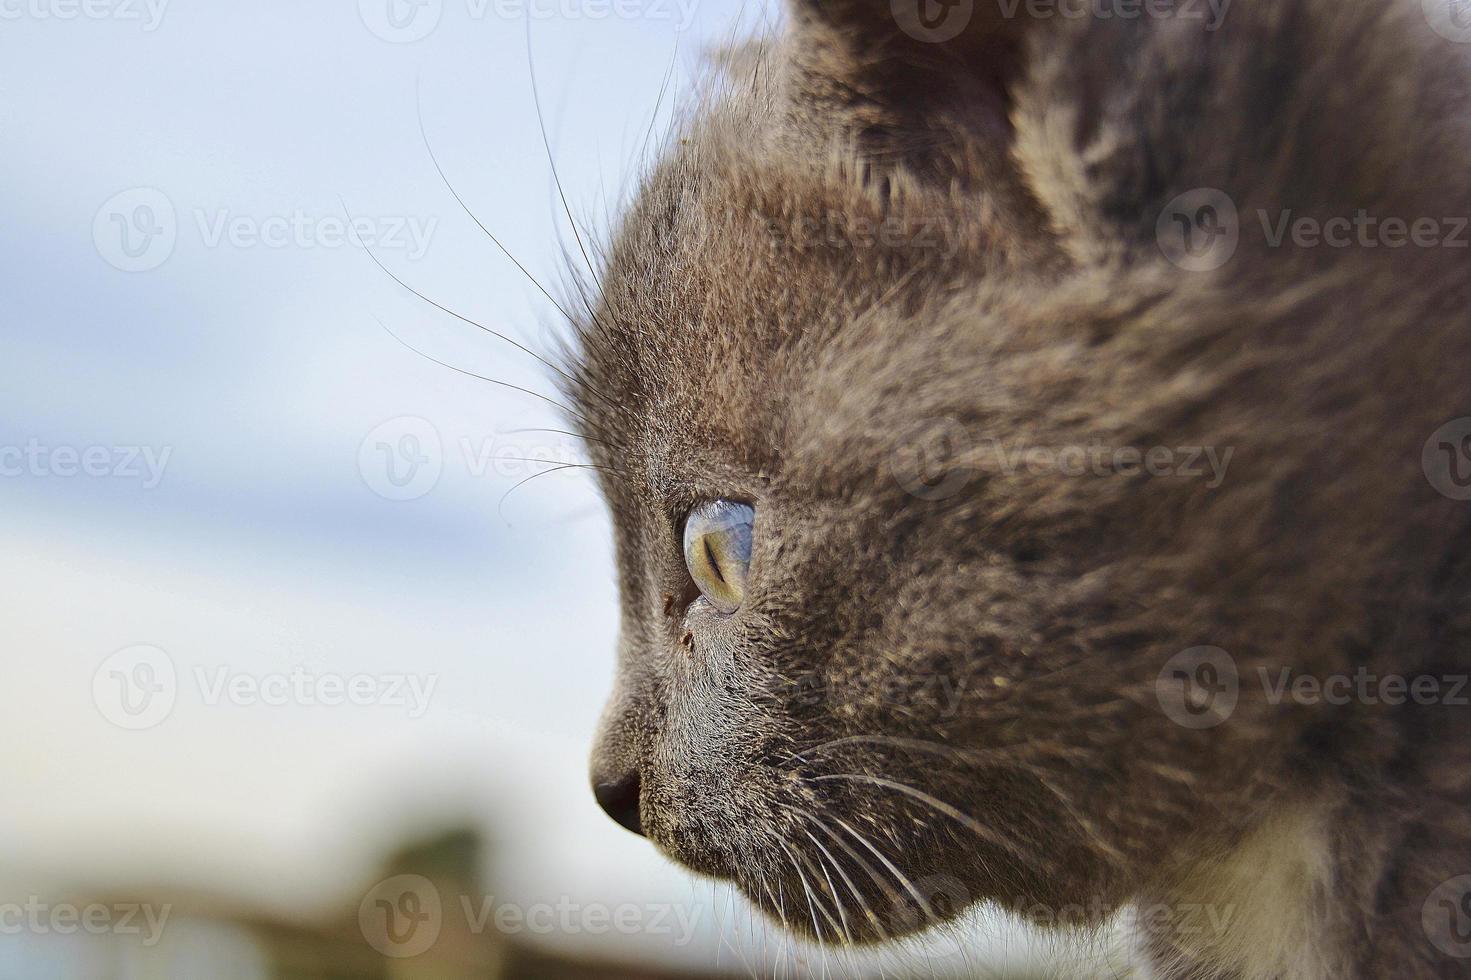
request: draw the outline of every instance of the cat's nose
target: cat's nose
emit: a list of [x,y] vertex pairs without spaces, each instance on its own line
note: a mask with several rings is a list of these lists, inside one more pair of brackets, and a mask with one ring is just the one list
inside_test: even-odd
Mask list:
[[593,777],[593,790],[598,803],[611,818],[622,826],[636,834],[643,835],[640,814],[640,777],[635,769],[614,778]]

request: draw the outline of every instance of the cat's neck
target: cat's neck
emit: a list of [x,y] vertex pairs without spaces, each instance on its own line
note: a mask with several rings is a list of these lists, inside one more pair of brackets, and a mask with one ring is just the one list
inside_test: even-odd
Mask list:
[[1224,980],[1335,980],[1349,975],[1332,951],[1342,948],[1331,933],[1333,858],[1328,819],[1320,807],[1296,803],[1265,820],[1227,853],[1205,852],[1142,895],[1135,909],[1135,923],[1147,952],[1163,975],[1220,978]]

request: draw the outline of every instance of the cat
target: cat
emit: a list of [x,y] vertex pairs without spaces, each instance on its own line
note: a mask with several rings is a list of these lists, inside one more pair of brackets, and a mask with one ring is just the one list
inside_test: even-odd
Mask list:
[[831,944],[884,943],[989,903],[1047,927],[1125,922],[1156,977],[1300,980],[1471,977],[1471,707],[1465,706],[1471,627],[1471,455],[1471,253],[1455,242],[1471,209],[1467,31],[1442,0],[1282,0],[1274,3],[792,0],[780,31],[714,56],[716,73],[613,231],[569,357],[565,392],[614,520],[622,613],[616,679],[591,762],[595,795],[612,817],[694,872],[727,879],[791,930]]

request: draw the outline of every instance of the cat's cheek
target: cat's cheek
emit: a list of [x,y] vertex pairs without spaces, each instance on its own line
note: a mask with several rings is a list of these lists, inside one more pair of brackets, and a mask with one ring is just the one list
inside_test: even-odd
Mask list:
[[734,668],[735,654],[745,640],[741,612],[723,613],[705,598],[701,597],[692,603],[686,612],[682,625],[678,654],[697,666],[728,678]]

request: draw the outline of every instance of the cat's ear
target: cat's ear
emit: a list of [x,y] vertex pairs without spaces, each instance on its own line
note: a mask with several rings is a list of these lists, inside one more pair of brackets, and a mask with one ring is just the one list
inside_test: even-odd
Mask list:
[[1027,33],[1037,29],[1037,20],[1022,15],[1022,8],[1005,0],[791,0],[793,58],[805,98],[824,109],[848,115],[857,141],[873,149],[902,151],[930,144],[957,127],[988,138],[1006,137],[1010,132],[1011,86],[1021,73]]

